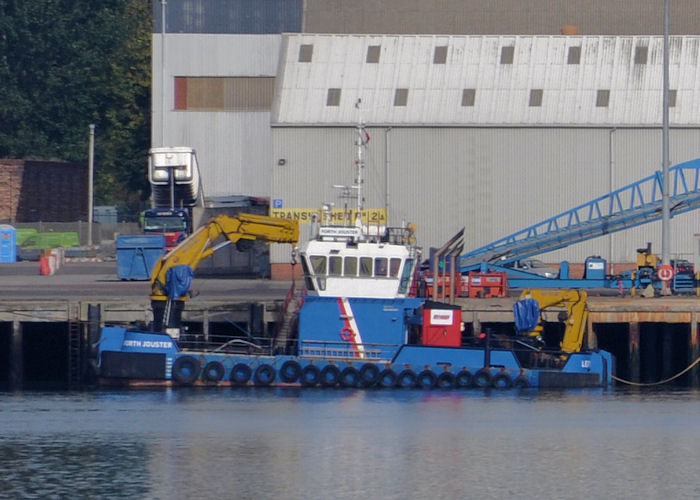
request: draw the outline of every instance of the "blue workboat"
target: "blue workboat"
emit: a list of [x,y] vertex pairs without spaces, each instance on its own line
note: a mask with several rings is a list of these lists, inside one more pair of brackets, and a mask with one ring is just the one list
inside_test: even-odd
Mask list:
[[[534,290],[517,303],[514,313],[518,327],[511,335],[489,335],[465,330],[459,305],[417,296],[421,251],[415,244],[414,229],[410,224],[396,228],[370,223],[363,215],[362,153],[369,139],[362,125],[357,127],[357,175],[352,186],[339,186],[345,194],[351,193],[358,204],[339,222],[331,216],[329,205],[320,210],[311,237],[298,254],[304,273],[304,289],[298,309],[289,314],[285,326],[274,335],[260,340],[251,337],[218,339],[182,332],[180,319],[193,273],[200,261],[213,253],[218,239],[236,243],[247,240],[297,244],[298,228],[296,221],[241,214],[235,217],[219,216],[204,226],[163,257],[156,265],[151,279],[154,320],[149,331],[109,325],[102,330],[98,348],[97,370],[101,383],[125,385],[196,385],[412,388],[429,389],[539,387],[606,387],[612,384],[613,360],[609,352],[583,349],[583,326],[585,322],[585,297],[538,296]],[[562,306],[569,316],[561,343],[552,347],[541,344],[540,306]]]

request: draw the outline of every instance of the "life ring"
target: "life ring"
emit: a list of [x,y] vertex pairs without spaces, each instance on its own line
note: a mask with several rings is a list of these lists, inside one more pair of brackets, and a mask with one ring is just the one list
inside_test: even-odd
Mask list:
[[223,364],[217,361],[211,361],[206,364],[202,373],[205,380],[211,382],[217,382],[223,379],[225,370]]
[[377,379],[377,385],[382,388],[392,388],[396,386],[397,377],[396,373],[390,368],[385,368],[379,375]]
[[293,383],[297,381],[301,375],[302,370],[300,365],[297,361],[293,360],[286,360],[281,366],[279,371],[279,375],[281,380],[286,383]]
[[462,369],[455,377],[455,383],[458,388],[467,388],[472,386],[473,380],[473,376],[471,372],[466,369]]
[[327,365],[321,370],[319,382],[321,386],[326,387],[333,387],[337,385],[339,381],[340,377],[340,371],[337,366],[329,364]]
[[271,365],[267,364],[262,364],[256,368],[253,376],[253,380],[256,385],[265,386],[269,386],[275,379],[276,374],[275,370]]
[[436,386],[438,377],[432,370],[426,369],[419,373],[417,377],[417,384],[419,388],[424,389],[432,389]]
[[303,386],[310,387],[315,386],[319,382],[320,372],[319,368],[315,365],[309,364],[302,369],[301,378],[301,383]]
[[354,343],[356,335],[354,331],[349,327],[345,326],[346,327],[343,327],[340,334],[340,338],[344,341],[346,342],[350,342]]
[[518,388],[529,388],[530,386],[529,380],[523,375],[519,375],[513,382],[513,387]]
[[437,378],[437,386],[441,389],[453,389],[456,385],[456,378],[454,374],[450,372],[446,371],[440,374]]
[[473,382],[475,386],[482,388],[490,387],[491,383],[491,376],[490,371],[486,368],[482,368],[475,373],[473,377]]
[[374,363],[365,363],[360,369],[359,374],[364,386],[369,387],[373,386],[377,381],[380,374],[380,370],[378,366]]
[[501,389],[508,389],[512,387],[513,383],[512,378],[506,373],[499,373],[492,377],[491,383],[494,388]]
[[172,376],[178,383],[186,385],[191,385],[198,379],[202,365],[198,359],[192,356],[183,356],[177,358],[172,367]]
[[416,374],[410,369],[405,369],[398,375],[396,383],[398,387],[403,388],[411,388],[415,386],[416,382]]
[[358,387],[360,382],[360,376],[359,372],[356,368],[352,366],[348,366],[341,371],[339,380],[341,387],[351,388]]
[[250,379],[252,374],[252,370],[248,364],[242,363],[238,363],[232,367],[230,377],[230,381],[237,385],[243,385],[247,384]]

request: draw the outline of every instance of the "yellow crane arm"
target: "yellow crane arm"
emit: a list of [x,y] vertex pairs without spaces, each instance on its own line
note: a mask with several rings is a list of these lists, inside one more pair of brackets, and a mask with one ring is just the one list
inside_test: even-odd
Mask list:
[[160,258],[154,267],[151,276],[151,300],[167,300],[165,289],[167,272],[174,266],[186,265],[196,270],[202,260],[212,255],[221,245],[213,245],[222,234],[227,240],[221,244],[235,243],[241,240],[260,240],[268,242],[290,243],[294,246],[298,243],[299,237],[298,222],[261,215],[247,214],[239,214],[235,216],[219,215],[212,219],[183,241],[175,248]]
[[[586,290],[564,289],[529,289],[522,292],[520,298],[534,298],[538,303],[541,310],[556,306],[562,306],[566,308],[565,329],[560,347],[563,352],[580,352],[583,344],[588,315],[587,302],[587,294]],[[544,328],[541,319],[539,323],[529,334],[534,336],[541,335]]]

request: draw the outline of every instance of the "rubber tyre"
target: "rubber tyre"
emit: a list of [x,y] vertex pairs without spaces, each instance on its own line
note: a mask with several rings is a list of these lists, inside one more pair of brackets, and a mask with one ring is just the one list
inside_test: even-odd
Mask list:
[[476,387],[483,388],[491,387],[491,375],[488,369],[481,369],[475,373],[473,377],[473,383]]
[[456,378],[454,374],[446,371],[442,373],[437,377],[437,387],[444,390],[450,390],[456,388]]
[[513,382],[513,387],[516,388],[520,389],[525,388],[529,388],[530,384],[527,378],[526,377],[521,375],[521,376],[517,377]]
[[392,369],[388,368],[382,371],[379,375],[376,382],[377,385],[382,388],[392,388],[396,386],[397,376],[395,372]]
[[320,372],[319,368],[315,365],[310,365],[305,366],[302,370],[301,381],[302,386],[308,387],[312,387],[318,384],[320,376]]
[[269,386],[275,380],[276,374],[275,369],[271,365],[267,364],[262,364],[257,367],[254,373],[253,378],[254,383],[259,386]]
[[494,376],[491,381],[492,386],[497,389],[503,389],[503,390],[512,388],[513,383],[512,379],[508,374],[504,373],[499,373]]
[[436,374],[431,370],[426,369],[421,372],[417,377],[417,386],[421,389],[425,390],[429,390],[435,388],[438,378]]
[[352,366],[348,366],[340,372],[340,377],[339,382],[342,387],[349,388],[355,388],[359,386],[361,381],[360,374],[356,368]]
[[301,375],[302,371],[301,367],[297,361],[293,360],[286,360],[281,366],[279,370],[279,376],[282,381],[286,383],[293,383],[298,381]]
[[231,371],[230,378],[231,382],[237,385],[244,385],[248,383],[252,375],[252,370],[250,366],[244,363],[239,363],[234,365]]
[[379,367],[373,363],[367,363],[362,366],[359,372],[361,381],[365,387],[371,387],[376,383],[381,371]]
[[225,371],[223,364],[217,361],[212,361],[206,364],[202,372],[203,379],[210,382],[218,382],[223,379]]
[[327,365],[321,370],[319,378],[319,382],[322,387],[330,388],[338,385],[340,378],[340,371],[337,366],[333,365]]
[[172,367],[172,377],[177,382],[184,385],[192,385],[199,377],[201,369],[201,364],[199,360],[192,356],[182,356],[177,358]]
[[397,387],[402,388],[406,388],[406,389],[414,387],[416,383],[416,373],[409,369],[404,369],[397,377]]
[[455,375],[455,383],[457,388],[467,388],[472,387],[473,383],[473,375],[469,370],[463,369]]

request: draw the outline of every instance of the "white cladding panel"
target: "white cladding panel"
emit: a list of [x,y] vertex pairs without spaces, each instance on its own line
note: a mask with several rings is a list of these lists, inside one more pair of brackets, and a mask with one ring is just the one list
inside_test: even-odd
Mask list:
[[[269,193],[269,178],[272,155],[269,111],[174,111],[174,78],[178,76],[209,77],[276,76],[281,35],[228,35],[172,34],[166,34],[165,61],[166,84],[161,102],[162,77],[161,72],[161,34],[153,34],[153,65],[152,146],[189,146],[196,150],[202,176],[202,185],[206,196],[241,194],[267,197]],[[163,103],[165,106],[165,126],[161,128]]]
[[[388,198],[389,225],[399,225],[404,221],[417,223],[417,241],[425,249],[440,246],[465,226],[465,251],[472,250],[646,177],[661,169],[661,130],[655,129],[534,128],[376,128],[370,128],[371,139],[367,153],[366,183],[367,207],[382,207]],[[287,158],[285,165],[273,167],[271,198],[280,200],[288,208],[312,208],[325,201],[339,201],[331,185],[350,182],[354,157],[353,129],[279,127],[273,129],[274,154]],[[654,252],[661,252],[661,223],[653,223],[595,239],[538,257],[548,262],[582,262],[587,256],[598,255],[615,262],[636,262],[636,250],[651,242]],[[693,260],[696,243],[695,234],[700,232],[700,210],[672,218],[672,254]],[[700,129],[673,129],[670,135],[671,165],[700,157]],[[272,262],[288,262],[288,250],[277,250],[272,245]],[[308,225],[302,223],[301,236],[308,235]],[[385,195],[385,178],[389,187]]]
[[[491,125],[568,125],[595,126],[611,124],[637,126],[660,125],[662,117],[663,38],[658,36],[548,36],[337,35],[285,34],[276,106],[272,121],[279,124],[347,124],[357,120],[354,104],[361,97],[363,104],[363,119],[368,123],[417,125],[421,124],[444,125],[458,124]],[[676,105],[670,109],[670,122],[679,125],[697,124],[700,105],[700,36],[671,37],[670,50],[670,89],[676,91]],[[339,106],[327,106],[327,91],[331,89],[342,89]],[[298,62],[301,45],[313,45],[312,62]],[[368,46],[381,46],[379,63],[366,63]],[[462,106],[463,89],[475,89],[474,106]],[[396,89],[408,89],[406,106],[394,105]],[[435,48],[447,46],[445,64],[434,64]],[[513,47],[512,64],[500,63],[503,47]],[[580,46],[580,60],[575,65],[569,62],[569,50]],[[542,91],[541,105],[531,105],[531,90]],[[598,91],[609,91],[608,104],[599,103]]]

